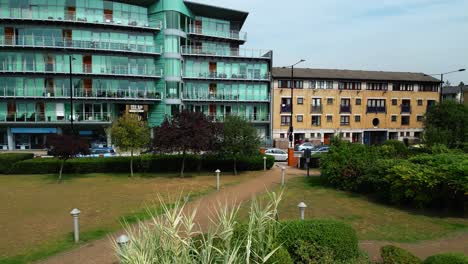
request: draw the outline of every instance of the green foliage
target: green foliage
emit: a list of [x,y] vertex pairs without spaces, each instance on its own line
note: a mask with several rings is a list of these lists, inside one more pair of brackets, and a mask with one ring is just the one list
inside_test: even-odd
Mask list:
[[440,104],[432,107],[427,111],[424,124],[425,126],[424,139],[426,144],[430,147],[436,144],[443,144],[450,148],[458,148],[463,149],[467,141],[468,143],[468,106],[449,101],[445,101]]
[[[359,257],[358,239],[354,230],[349,226],[340,222],[332,220],[308,220],[306,221],[292,221],[284,222],[277,241],[284,244],[282,245],[287,249],[295,263],[305,258],[303,251],[311,250],[320,251],[324,259],[333,258],[333,261],[345,261]],[[298,244],[298,241],[303,241],[302,244]]]
[[393,246],[389,245],[381,248],[381,256],[383,261],[382,264],[419,264],[423,262],[420,259],[409,252],[400,248]]
[[428,257],[423,263],[426,264],[468,264],[468,256],[465,255],[461,253],[446,253],[442,254],[438,254],[433,256]]
[[34,158],[34,154],[32,153],[7,153],[3,154],[0,154],[0,174],[7,174],[15,163],[20,161],[32,159]]
[[335,263],[333,255],[333,251],[332,251],[326,247],[321,246],[314,242],[306,242],[302,240],[297,240],[293,247],[293,254],[296,258],[294,263],[299,264],[331,264]]
[[380,147],[381,155],[384,157],[393,158],[397,157],[401,158],[405,158],[408,154],[408,149],[406,145],[402,142],[397,140],[388,140]]
[[277,251],[267,260],[266,264],[294,264],[294,263],[289,253],[283,246],[279,247]]

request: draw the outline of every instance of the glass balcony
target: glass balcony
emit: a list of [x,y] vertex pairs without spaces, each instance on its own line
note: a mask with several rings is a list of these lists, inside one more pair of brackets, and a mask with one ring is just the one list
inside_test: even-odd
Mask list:
[[256,123],[269,123],[270,121],[270,115],[268,114],[251,114],[233,113],[231,114],[223,114],[225,115],[219,114],[209,114],[208,113],[207,118],[214,122],[224,122],[228,116],[238,116],[244,119],[249,122]]
[[216,49],[211,49],[193,46],[182,46],[181,49],[183,55],[188,56],[204,56],[227,57],[249,58],[266,59],[272,59],[272,54],[270,50],[262,50],[246,49],[232,48],[222,49],[224,48]]
[[162,27],[162,21],[150,21],[143,19],[136,19],[139,15],[130,12],[128,17],[118,17],[104,14],[102,9],[95,9],[87,8],[88,12],[74,12],[70,11],[56,12],[49,12],[46,10],[45,12],[22,8],[6,8],[0,12],[0,20],[19,20],[42,21],[52,21],[72,23],[96,25],[101,25],[119,27],[124,27],[137,29],[160,30]]
[[[188,34],[218,38],[226,39],[235,40],[243,42],[247,41],[247,33],[245,32],[234,30],[221,30],[211,29],[212,27],[206,26],[208,27],[203,26],[193,25],[194,24],[188,26]],[[205,26],[208,23],[204,23]],[[214,28],[216,28],[215,24]]]
[[259,74],[261,73],[255,74],[256,73],[248,74],[228,74],[224,72],[187,72],[187,71],[183,74],[185,79],[190,79],[213,80],[221,80],[244,81],[269,81],[270,79],[270,75],[269,73],[265,74]]
[[[50,114],[37,112],[35,113],[17,113],[0,115],[0,122],[17,123],[69,123],[71,119],[71,115],[69,114],[65,116],[57,116],[54,114]],[[74,122],[79,123],[111,123],[113,119],[111,113],[93,113],[76,113],[74,116]]]
[[323,110],[323,107],[320,105],[311,105],[311,114],[322,114]]
[[246,102],[251,101],[255,102],[262,101],[267,102],[271,101],[269,96],[251,95],[238,95],[220,93],[214,94],[201,93],[199,94],[186,94],[188,93],[184,94],[182,100],[185,101],[221,101],[242,102]]
[[[155,78],[162,78],[162,69],[158,69],[155,67],[149,67],[146,65],[101,65],[97,64],[87,65],[78,64],[74,63],[72,66],[72,73],[75,74],[85,75],[108,76],[142,77]],[[30,62],[16,62],[8,63],[5,61],[0,64],[0,73],[31,73],[64,74],[70,74],[70,64],[49,64]]]
[[157,48],[153,45],[141,44],[135,44],[97,40],[73,40],[65,38],[59,38],[44,36],[26,35],[28,36],[19,36],[10,40],[6,39],[0,38],[0,47],[20,47],[43,48],[57,48],[71,50],[81,50],[104,51],[109,51],[127,53],[162,54],[162,47]]

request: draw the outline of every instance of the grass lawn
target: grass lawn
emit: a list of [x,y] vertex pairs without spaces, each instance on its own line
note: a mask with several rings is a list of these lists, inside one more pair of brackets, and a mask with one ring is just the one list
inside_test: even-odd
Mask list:
[[[458,231],[468,231],[468,219],[449,217],[444,217],[430,216],[419,213],[388,206],[371,201],[363,196],[335,190],[321,186],[317,176],[311,179],[301,178],[296,178],[287,182],[282,202],[279,207],[279,216],[280,220],[289,219],[299,219],[299,211],[297,207],[299,202],[304,201],[307,205],[305,214],[307,218],[329,218],[343,221],[351,225],[357,232],[360,240],[381,240],[399,242],[413,242],[438,238],[452,234]],[[245,215],[245,208],[242,215]]]
[[[157,194],[165,197],[165,202],[169,203],[182,195],[190,194],[194,196],[205,194],[215,189],[216,181],[212,174],[205,174],[195,174],[182,179],[175,174],[171,175],[137,175],[133,178],[127,178],[128,174],[116,175],[100,174],[78,175],[65,175],[63,183],[57,184],[57,175],[9,176],[0,176],[0,230],[2,230],[2,239],[0,239],[0,263],[25,263],[42,258],[73,247],[72,236],[73,225],[72,218],[69,213],[75,207],[81,209],[80,222],[81,240],[88,241],[102,237],[111,232],[121,229],[121,221],[126,220],[132,222],[138,217],[144,217],[147,208],[157,209]],[[263,172],[249,172],[236,176],[222,174],[222,185],[232,185],[261,174]]]

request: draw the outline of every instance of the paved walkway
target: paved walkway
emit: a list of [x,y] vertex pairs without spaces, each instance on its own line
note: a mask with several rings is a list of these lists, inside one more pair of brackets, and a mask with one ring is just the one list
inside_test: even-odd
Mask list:
[[[247,201],[257,194],[265,192],[266,189],[273,189],[280,183],[281,171],[280,166],[275,166],[272,170],[268,171],[263,175],[244,182],[237,185],[227,187],[223,189],[218,193],[213,193],[202,198],[190,204],[185,210],[189,210],[194,207],[198,207],[198,213],[196,217],[196,221],[203,229],[210,223],[209,216],[215,207],[220,202],[233,206],[241,202]],[[111,245],[111,242],[107,236],[106,238],[89,243],[75,249],[52,257],[38,263],[42,264],[111,264],[118,263]],[[298,169],[288,168],[286,175],[286,180],[304,175],[304,172]],[[111,236],[114,238],[121,234],[122,231]]]

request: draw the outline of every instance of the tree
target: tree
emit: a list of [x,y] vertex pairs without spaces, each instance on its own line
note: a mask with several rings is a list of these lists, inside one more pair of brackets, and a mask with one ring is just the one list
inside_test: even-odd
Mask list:
[[65,135],[51,135],[47,137],[47,144],[51,149],[51,155],[61,160],[61,163],[59,173],[59,177],[58,181],[61,182],[62,180],[62,174],[64,165],[67,160],[75,157],[79,154],[85,155],[89,154],[89,145],[87,141],[77,136]]
[[468,108],[467,106],[450,101],[445,101],[428,109],[425,119],[425,123],[424,140],[429,147],[437,144],[443,144],[450,148],[464,148],[464,146],[468,140]]
[[160,127],[155,128],[154,144],[154,148],[167,153],[177,152],[182,154],[182,161],[180,173],[180,177],[184,177],[185,164],[187,153],[198,154],[205,151],[209,151],[214,149],[215,143],[218,137],[218,126],[207,119],[207,117],[201,113],[186,111],[176,114],[171,118],[166,118]]
[[226,118],[224,124],[223,135],[221,147],[221,152],[225,155],[233,159],[233,164],[234,174],[237,175],[237,160],[242,157],[254,155],[259,152],[260,145],[261,143],[256,130],[250,123],[240,117],[236,116],[230,116]]
[[130,149],[131,154],[130,169],[131,177],[133,177],[133,158],[135,150],[140,149],[146,146],[150,143],[150,129],[147,123],[139,120],[137,115],[126,114],[114,122],[111,129],[111,132],[113,143],[120,149],[124,151],[129,151]]

